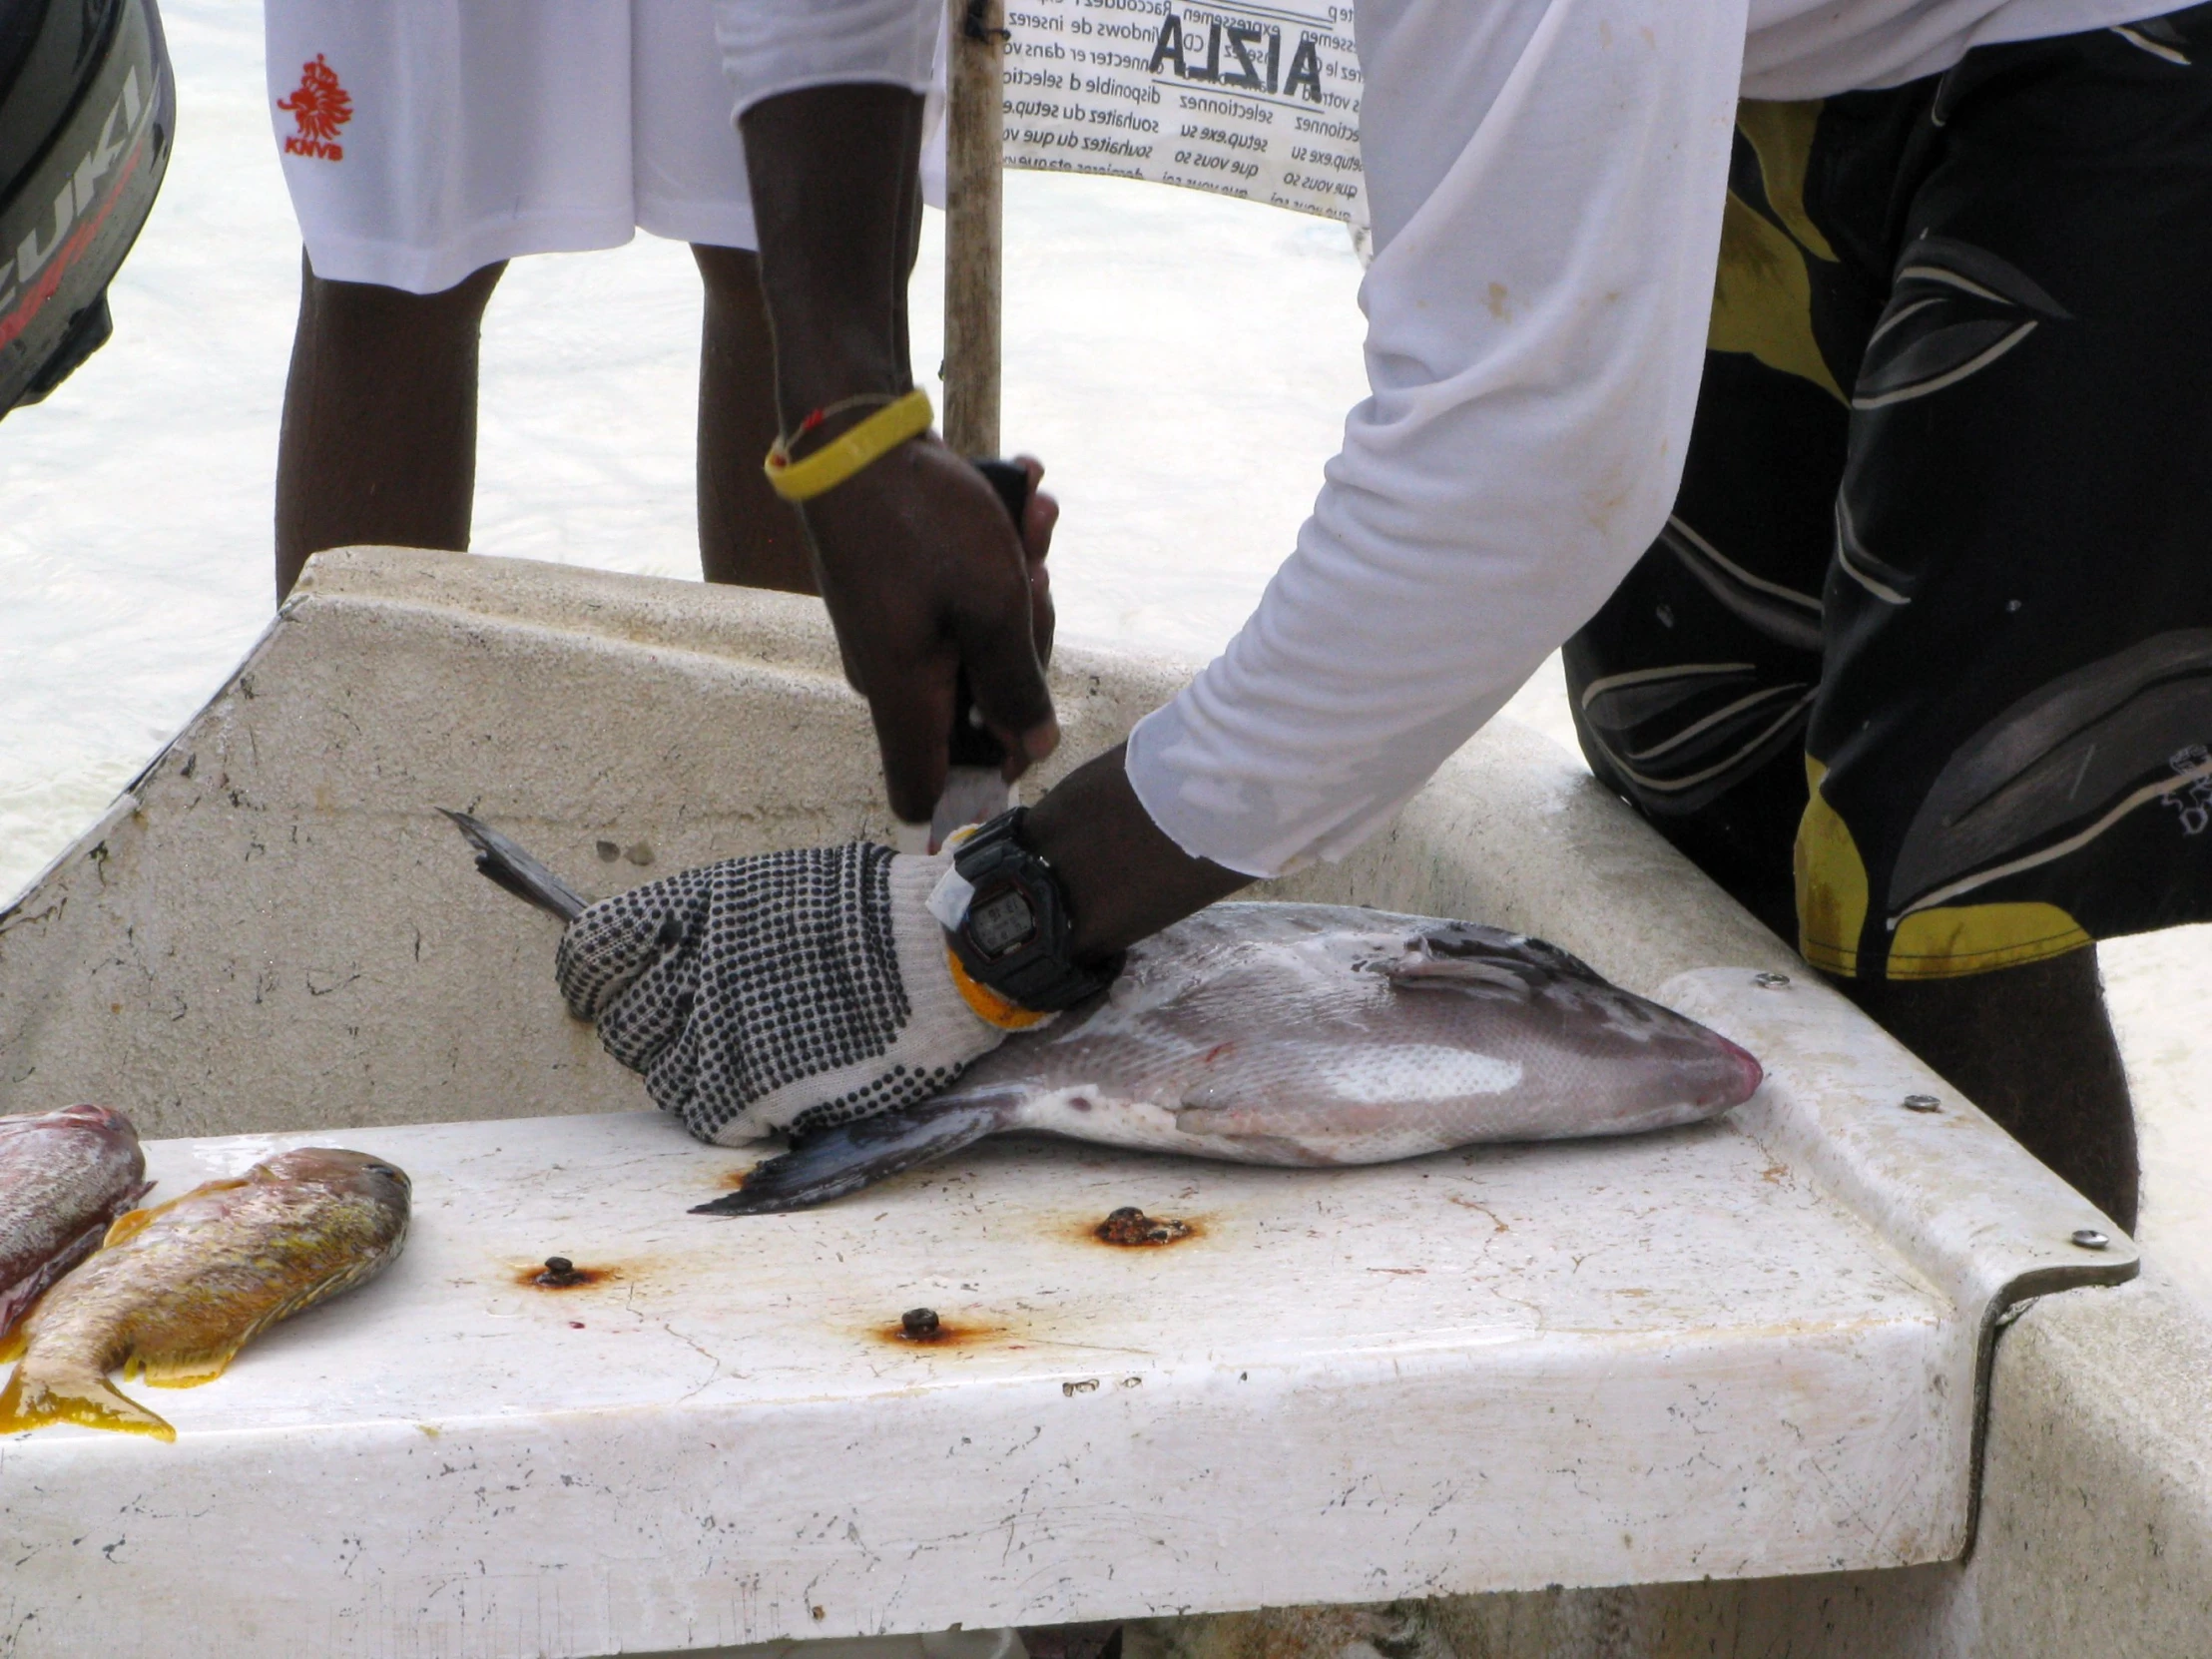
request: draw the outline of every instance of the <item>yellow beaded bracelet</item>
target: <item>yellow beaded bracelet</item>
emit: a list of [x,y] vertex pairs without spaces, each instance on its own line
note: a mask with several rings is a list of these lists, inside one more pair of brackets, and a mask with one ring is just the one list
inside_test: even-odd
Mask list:
[[[787,440],[780,436],[772,446],[763,466],[769,481],[778,496],[796,503],[815,498],[848,479],[904,441],[930,428],[934,413],[926,392],[918,387],[897,398],[802,460],[791,459]],[[801,435],[823,417],[818,413],[800,426]]]

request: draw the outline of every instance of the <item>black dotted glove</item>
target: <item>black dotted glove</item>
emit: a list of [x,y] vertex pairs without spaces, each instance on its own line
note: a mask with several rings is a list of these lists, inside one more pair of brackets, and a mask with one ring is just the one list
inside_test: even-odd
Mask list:
[[803,1133],[899,1107],[939,1091],[1006,1034],[972,1010],[953,981],[942,930],[925,903],[950,856],[899,856],[876,844],[858,843],[730,859],[665,877],[592,905],[567,926],[555,970],[571,1012],[596,1023],[608,1053],[643,1076],[652,1098],[703,1141],[731,1145],[783,1130]]

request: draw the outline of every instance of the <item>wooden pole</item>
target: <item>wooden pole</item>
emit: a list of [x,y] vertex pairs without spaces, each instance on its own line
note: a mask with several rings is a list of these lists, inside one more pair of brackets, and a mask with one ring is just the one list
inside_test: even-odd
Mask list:
[[1000,446],[1000,313],[1002,243],[1002,139],[1004,0],[949,0],[947,213],[944,299],[944,437],[956,452],[973,456],[997,456]]

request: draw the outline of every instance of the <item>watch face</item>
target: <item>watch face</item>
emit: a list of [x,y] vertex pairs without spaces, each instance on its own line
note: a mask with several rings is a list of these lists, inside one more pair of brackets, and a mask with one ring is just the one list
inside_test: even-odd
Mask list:
[[1018,888],[1009,886],[972,904],[968,913],[966,930],[973,944],[986,956],[995,958],[1027,942],[1035,933],[1035,918],[1028,899]]

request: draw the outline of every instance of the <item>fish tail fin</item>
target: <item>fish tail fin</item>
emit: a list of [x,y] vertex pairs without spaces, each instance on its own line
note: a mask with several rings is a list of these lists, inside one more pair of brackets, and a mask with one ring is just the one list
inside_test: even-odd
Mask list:
[[477,851],[476,866],[479,872],[508,891],[545,910],[565,922],[574,920],[586,907],[585,901],[553,872],[506,835],[465,813],[440,808]]
[[20,1363],[4,1390],[0,1390],[0,1433],[14,1432],[66,1421],[102,1429],[145,1434],[164,1441],[175,1441],[175,1429],[166,1421],[115,1389],[102,1373],[83,1366],[41,1365],[33,1355]]
[[1010,1102],[995,1096],[950,1101],[940,1100],[835,1126],[806,1137],[785,1154],[762,1163],[746,1176],[741,1190],[693,1209],[693,1214],[744,1215],[777,1213],[809,1208],[842,1196],[899,1173],[938,1160],[1010,1124]]

